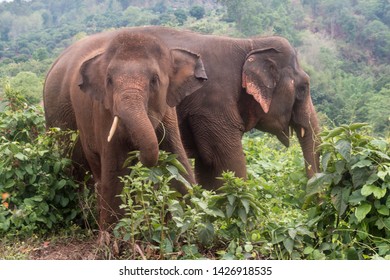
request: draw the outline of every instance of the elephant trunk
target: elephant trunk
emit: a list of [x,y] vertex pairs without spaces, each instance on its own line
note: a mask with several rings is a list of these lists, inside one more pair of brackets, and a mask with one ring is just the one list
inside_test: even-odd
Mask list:
[[319,128],[317,116],[312,103],[311,98],[308,98],[301,108],[297,108],[296,112],[300,112],[298,116],[294,116],[293,121],[293,127],[299,140],[301,146],[305,161],[306,173],[309,179],[316,173],[319,172],[319,156],[318,147],[320,143],[318,133],[319,135],[320,128]]
[[[145,104],[142,97],[139,93],[131,94],[124,94],[122,93],[120,98],[114,104],[114,113],[125,127],[135,149],[140,150],[140,160],[145,166],[150,167],[154,166],[157,164],[159,152],[159,147],[157,138],[154,127],[148,117]],[[110,133],[109,139],[111,134],[115,133],[114,124],[115,126],[115,118]]]

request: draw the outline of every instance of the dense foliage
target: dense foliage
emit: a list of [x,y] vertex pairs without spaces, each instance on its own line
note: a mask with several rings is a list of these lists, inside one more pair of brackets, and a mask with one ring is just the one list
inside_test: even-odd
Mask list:
[[78,186],[70,175],[71,160],[65,157],[70,144],[69,140],[74,139],[74,132],[62,132],[55,130],[45,132],[44,120],[41,108],[27,105],[26,101],[21,94],[7,86],[5,93],[7,98],[6,109],[0,113],[0,168],[1,172],[0,181],[0,193],[1,197],[0,214],[0,236],[29,236],[34,233],[42,234],[65,227],[69,227],[80,213],[80,208],[78,204],[77,190]]
[[307,201],[314,200],[314,207],[308,209],[309,213],[310,224],[315,225],[315,230],[323,237],[323,242],[320,246],[324,252],[333,258],[338,258],[344,255],[349,258],[363,259],[369,257],[374,253],[382,257],[390,255],[390,153],[390,142],[385,140],[371,137],[364,133],[360,133],[359,129],[368,126],[365,124],[355,124],[348,126],[342,126],[323,133],[322,155],[322,165],[323,171],[310,180],[307,187]]
[[[354,124],[323,132],[322,157],[323,172],[319,173],[307,183],[299,148],[296,144],[289,152],[268,137],[245,137],[244,141],[250,175],[249,180],[245,181],[227,172],[221,177],[225,184],[216,191],[207,191],[198,186],[188,186],[189,193],[183,198],[169,186],[173,179],[183,180],[178,173],[179,167],[174,155],[161,154],[159,166],[151,169],[145,168],[140,164],[130,167],[131,173],[123,178],[125,186],[122,196],[126,217],[119,222],[115,232],[117,238],[130,243],[130,252],[132,258],[148,258],[191,259],[206,256],[223,259],[355,259],[390,258],[390,204],[390,143],[384,139],[369,137],[364,124]],[[138,253],[147,252],[146,256]]]

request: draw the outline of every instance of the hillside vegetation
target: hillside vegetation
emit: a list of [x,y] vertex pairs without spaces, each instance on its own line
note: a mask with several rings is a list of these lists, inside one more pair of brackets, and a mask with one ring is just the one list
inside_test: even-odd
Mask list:
[[[390,5],[388,0],[216,0],[147,1],[129,0],[15,0],[0,3],[0,130],[0,259],[19,259],[38,258],[52,250],[80,247],[90,252],[79,252],[81,257],[111,259],[195,259],[200,258],[231,259],[390,259],[390,247]],[[300,62],[311,78],[311,94],[322,123],[321,146],[321,172],[308,181],[305,175],[300,147],[296,142],[287,150],[272,136],[257,132],[248,133],[243,140],[249,177],[246,182],[230,173],[222,174],[223,187],[216,192],[206,191],[200,186],[191,186],[183,200],[170,186],[171,179],[182,180],[178,171],[182,168],[173,154],[160,153],[159,166],[149,169],[139,164],[129,168],[129,175],[123,177],[124,188],[121,197],[126,214],[115,229],[111,247],[95,249],[96,227],[95,194],[87,188],[88,174],[83,182],[76,182],[69,174],[72,162],[65,156],[77,138],[77,133],[56,130],[45,131],[43,112],[39,105],[45,74],[59,53],[75,41],[88,35],[108,29],[142,25],[163,25],[210,34],[240,37],[279,35],[286,37],[298,50]]]

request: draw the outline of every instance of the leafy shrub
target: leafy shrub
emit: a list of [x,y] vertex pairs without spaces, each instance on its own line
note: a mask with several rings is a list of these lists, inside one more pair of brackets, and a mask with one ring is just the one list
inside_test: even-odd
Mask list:
[[353,124],[349,126],[342,126],[323,132],[322,154],[322,171],[310,180],[307,187],[307,201],[309,216],[308,224],[312,226],[318,238],[317,248],[326,258],[337,259],[341,258],[358,259],[371,258],[376,256],[385,257],[390,255],[390,194],[390,143],[382,139],[377,139],[359,132],[359,129],[365,128],[367,124]]
[[17,236],[26,236],[35,233],[45,233],[59,227],[70,225],[73,219],[80,213],[77,196],[77,186],[70,176],[69,171],[71,164],[71,160],[67,158],[65,152],[74,141],[77,135],[73,132],[64,132],[54,129],[45,133],[43,114],[41,108],[27,105],[23,97],[17,92],[6,86],[6,110],[0,113],[0,192],[1,196],[0,215],[0,235]]
[[[130,167],[130,174],[121,178],[124,188],[121,196],[123,203],[121,207],[126,211],[125,217],[117,225],[114,232],[116,237],[130,242],[132,249],[138,243],[146,243],[153,248],[149,251],[162,257],[179,258],[198,258],[203,256],[199,253],[203,247],[215,253],[219,246],[225,242],[229,243],[229,250],[217,252],[224,258],[248,258],[253,247],[250,243],[249,233],[257,224],[256,220],[264,213],[254,192],[249,191],[250,186],[240,178],[235,178],[231,172],[223,174],[224,185],[216,192],[204,190],[199,186],[190,186],[179,173],[185,171],[174,155],[160,152],[158,167],[146,168],[140,163]],[[182,198],[180,194],[172,189],[171,185],[174,179],[185,184],[189,192]],[[135,156],[131,156],[127,162],[132,162]]]

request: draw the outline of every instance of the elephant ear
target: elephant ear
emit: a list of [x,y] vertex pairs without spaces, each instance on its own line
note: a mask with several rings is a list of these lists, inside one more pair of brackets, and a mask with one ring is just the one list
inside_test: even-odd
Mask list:
[[78,85],[81,90],[87,94],[92,98],[98,101],[103,102],[105,101],[105,84],[104,74],[100,72],[101,59],[103,52],[99,51],[93,54],[86,60],[82,64],[79,71],[79,78]]
[[205,71],[203,63],[199,55],[183,49],[172,49],[171,54],[173,62],[173,73],[170,78],[170,82],[168,90],[167,99],[167,104],[171,107],[177,106],[185,97],[191,94],[202,87],[205,81],[208,79]]
[[276,62],[272,59],[271,52],[279,52],[273,48],[268,48],[264,49],[260,49],[252,51],[247,55],[242,74],[242,87],[245,88],[247,93],[253,96],[255,100],[259,103],[265,113],[268,113],[272,100],[273,91],[279,80],[279,73]]

